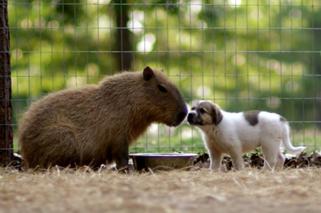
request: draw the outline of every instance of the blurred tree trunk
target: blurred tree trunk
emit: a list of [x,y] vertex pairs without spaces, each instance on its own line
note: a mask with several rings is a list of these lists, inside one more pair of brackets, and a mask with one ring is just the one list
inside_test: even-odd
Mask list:
[[5,165],[9,163],[13,155],[13,144],[12,121],[12,116],[11,93],[11,81],[9,45],[10,41],[8,23],[7,0],[0,0],[0,164]]
[[129,5],[127,5],[127,0],[114,0],[112,3],[114,4],[115,20],[116,27],[115,34],[115,49],[117,52],[115,55],[117,63],[117,67],[119,71],[128,70],[132,69],[131,68],[133,56],[132,53],[132,44],[130,36],[130,32],[128,28],[127,29],[127,24],[129,20]]

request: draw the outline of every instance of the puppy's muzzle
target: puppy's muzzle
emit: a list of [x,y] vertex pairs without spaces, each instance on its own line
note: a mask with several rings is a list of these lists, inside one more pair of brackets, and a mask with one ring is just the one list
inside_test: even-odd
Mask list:
[[188,124],[195,125],[202,125],[202,121],[195,112],[190,112],[189,114],[188,112],[187,121],[190,123]]

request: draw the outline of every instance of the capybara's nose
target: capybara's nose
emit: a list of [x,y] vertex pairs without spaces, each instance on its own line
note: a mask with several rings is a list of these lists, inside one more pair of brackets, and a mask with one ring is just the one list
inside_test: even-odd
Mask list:
[[183,111],[181,112],[179,112],[176,117],[176,120],[174,126],[177,126],[178,125],[183,121],[187,114],[187,112]]
[[181,122],[182,121],[183,121],[187,114],[184,110],[183,112],[180,112],[177,117],[177,120]]

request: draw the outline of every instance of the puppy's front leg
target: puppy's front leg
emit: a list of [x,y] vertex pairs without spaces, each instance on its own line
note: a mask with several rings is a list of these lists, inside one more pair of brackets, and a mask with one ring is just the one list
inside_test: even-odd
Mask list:
[[212,141],[207,141],[206,146],[208,152],[210,157],[210,165],[209,169],[213,170],[214,171],[219,171],[221,170],[222,152],[213,145],[214,144],[210,142]]
[[240,151],[234,150],[230,153],[232,160],[233,166],[236,170],[240,170],[244,169],[244,162],[242,156],[242,152]]
[[221,165],[222,157],[222,153],[218,152],[212,152],[214,151],[210,152],[210,169],[214,171],[221,171]]

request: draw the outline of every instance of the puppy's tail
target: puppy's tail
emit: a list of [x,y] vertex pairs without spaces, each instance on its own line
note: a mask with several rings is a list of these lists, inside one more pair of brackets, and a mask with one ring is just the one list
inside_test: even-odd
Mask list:
[[293,154],[297,155],[301,153],[306,147],[302,146],[294,147],[291,142],[290,137],[290,128],[287,122],[284,122],[284,128],[282,142],[284,146],[286,149],[287,150]]

